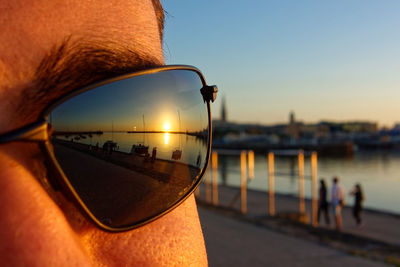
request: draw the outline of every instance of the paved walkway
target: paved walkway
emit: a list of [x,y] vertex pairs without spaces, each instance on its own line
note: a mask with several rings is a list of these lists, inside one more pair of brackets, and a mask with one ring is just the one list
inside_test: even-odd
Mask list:
[[360,257],[352,256],[341,251],[313,242],[300,239],[249,223],[237,220],[231,217],[225,216],[220,212],[199,206],[199,214],[204,234],[208,254],[208,258],[210,267],[219,266],[239,267],[242,266],[311,266],[322,266],[326,267],[333,266],[387,266],[382,263],[365,259]]
[[[357,227],[354,220],[351,207],[347,207],[343,209],[343,233],[349,233],[353,235],[374,240],[392,245],[400,248],[400,216],[386,213],[366,210],[362,212],[363,223],[363,227]],[[251,218],[255,218],[267,215],[268,207],[268,197],[267,193],[253,190],[247,190],[247,212],[246,217]],[[238,188],[223,186],[219,186],[218,195],[219,206],[233,208],[240,211],[240,192]],[[298,198],[291,196],[277,194],[275,198],[276,208],[276,214],[297,213],[299,204]],[[205,185],[202,183],[200,190],[200,199],[205,200]],[[311,219],[311,202],[306,200],[306,211]],[[331,225],[327,227],[322,220],[320,227],[329,229],[333,229],[333,219],[331,215]]]

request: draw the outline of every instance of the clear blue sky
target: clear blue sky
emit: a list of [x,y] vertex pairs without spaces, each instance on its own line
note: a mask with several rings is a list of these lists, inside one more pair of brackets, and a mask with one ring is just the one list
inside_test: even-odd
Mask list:
[[218,102],[214,105],[213,117],[218,118],[220,114],[220,102],[223,95],[226,97],[229,119],[236,122],[277,123],[287,121],[289,112],[293,110],[296,114],[297,119],[307,122],[315,122],[321,120],[366,120],[379,122],[380,125],[391,125],[395,122],[400,122],[400,0],[369,0],[301,1],[295,0],[263,1],[193,0],[181,1],[163,0],[162,2],[167,13],[164,45],[166,64],[187,64],[196,66],[201,70],[210,84],[217,84],[220,90]]

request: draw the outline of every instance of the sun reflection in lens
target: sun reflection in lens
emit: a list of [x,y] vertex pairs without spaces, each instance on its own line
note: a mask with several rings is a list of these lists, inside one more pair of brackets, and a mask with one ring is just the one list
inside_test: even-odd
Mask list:
[[164,137],[164,141],[165,145],[168,145],[169,144],[169,140],[170,138],[169,133],[165,133]]
[[170,131],[171,127],[170,123],[169,122],[165,122],[164,125],[164,131],[168,131],[166,132]]

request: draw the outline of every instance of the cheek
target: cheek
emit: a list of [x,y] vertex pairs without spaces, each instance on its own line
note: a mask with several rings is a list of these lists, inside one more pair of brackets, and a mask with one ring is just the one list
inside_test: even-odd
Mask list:
[[[58,206],[28,169],[36,168],[29,158],[20,158],[17,152],[11,157],[0,148],[0,262],[7,262],[11,265],[23,265],[54,266],[61,262],[67,262],[71,265],[86,266],[90,262],[100,266],[152,266],[156,265],[171,266],[177,265],[188,266],[207,266],[207,258],[196,206],[193,196],[173,211],[153,222],[137,229],[122,233],[110,233],[100,230],[84,218],[71,203],[62,198],[58,198]],[[12,151],[27,151],[21,147],[15,149],[15,145]]]
[[0,150],[0,227],[1,231],[0,240],[0,262],[6,262],[10,265],[21,265],[54,266],[58,262],[68,260],[73,265],[80,265],[88,263],[86,254],[59,208],[39,184],[34,176],[24,166],[18,163],[25,161],[22,158],[17,164],[14,159],[4,155],[4,150]]
[[198,217],[196,206],[193,195],[176,209],[157,220],[149,224],[134,230],[123,233],[115,234],[107,233],[93,228],[81,233],[81,239],[87,250],[91,254],[94,261],[99,264],[104,264],[112,266],[130,265],[131,266],[158,266],[156,265],[169,266],[179,265],[186,266],[207,266],[207,259],[203,237]]

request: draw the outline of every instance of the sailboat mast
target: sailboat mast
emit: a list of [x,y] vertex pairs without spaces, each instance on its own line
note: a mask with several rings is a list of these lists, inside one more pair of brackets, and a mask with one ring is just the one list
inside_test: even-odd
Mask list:
[[180,112],[181,111],[177,110],[178,114],[179,126],[179,150],[181,147],[181,125]]
[[144,114],[142,115],[143,123],[143,145],[145,145],[145,132],[146,130],[145,125],[145,121]]
[[112,121],[112,136],[111,140],[113,141],[113,136],[114,130],[113,123],[113,119]]

